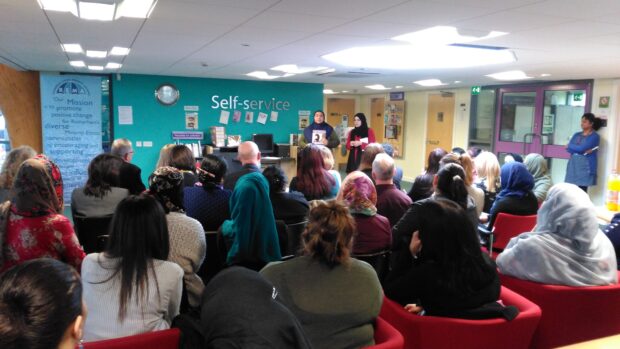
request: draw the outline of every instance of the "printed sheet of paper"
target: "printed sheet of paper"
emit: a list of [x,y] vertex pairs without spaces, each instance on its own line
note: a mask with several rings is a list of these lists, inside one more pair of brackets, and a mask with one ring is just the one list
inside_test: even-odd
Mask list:
[[324,144],[323,142],[326,138],[326,131],[324,130],[313,130],[312,133],[312,143],[315,144]]
[[122,125],[133,125],[133,117],[132,106],[118,106],[119,124]]
[[278,120],[278,112],[276,111],[271,111],[270,116],[270,121],[275,122],[279,121]]
[[235,110],[233,114],[233,122],[237,123],[240,122],[241,116],[241,111],[239,111]]
[[259,112],[257,120],[257,122],[263,124],[263,125],[266,124],[267,120],[267,114],[262,112]]
[[229,120],[230,112],[226,110],[221,110],[219,122],[222,124],[228,124]]
[[253,123],[254,119],[254,112],[248,111],[246,111],[245,116],[245,122],[248,123]]

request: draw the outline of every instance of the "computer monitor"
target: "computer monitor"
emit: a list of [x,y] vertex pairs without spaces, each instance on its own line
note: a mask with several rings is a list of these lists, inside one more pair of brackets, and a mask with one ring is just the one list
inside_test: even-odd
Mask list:
[[273,135],[271,134],[253,134],[252,139],[253,142],[257,144],[258,147],[261,154],[268,155],[273,154],[274,150]]

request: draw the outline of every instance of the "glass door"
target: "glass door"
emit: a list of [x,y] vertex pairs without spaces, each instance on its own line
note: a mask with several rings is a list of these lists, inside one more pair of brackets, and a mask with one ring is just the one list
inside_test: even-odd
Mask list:
[[499,90],[498,97],[498,114],[496,124],[496,131],[495,150],[501,163],[506,153],[526,154],[540,150],[539,121],[535,116],[541,112],[537,110],[537,92],[529,88],[504,88]]

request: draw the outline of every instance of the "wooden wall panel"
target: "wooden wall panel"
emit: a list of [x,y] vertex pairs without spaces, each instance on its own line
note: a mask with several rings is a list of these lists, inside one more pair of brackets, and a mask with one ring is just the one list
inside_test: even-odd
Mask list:
[[15,70],[5,65],[0,64],[0,109],[4,115],[11,142],[11,147],[16,147],[22,145],[29,145],[39,152],[42,151],[42,138],[39,72],[24,72]]

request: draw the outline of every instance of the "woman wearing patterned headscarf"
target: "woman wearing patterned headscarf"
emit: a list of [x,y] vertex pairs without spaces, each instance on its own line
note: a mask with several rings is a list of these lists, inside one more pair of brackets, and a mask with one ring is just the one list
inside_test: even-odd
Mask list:
[[204,285],[197,273],[205,258],[206,252],[206,239],[201,223],[185,214],[183,203],[183,174],[176,168],[167,166],[158,168],[150,176],[148,193],[154,196],[161,204],[165,210],[170,242],[170,253],[167,259],[177,264],[184,270],[184,283],[190,306],[195,307],[199,305]]
[[44,257],[53,258],[63,261],[73,266],[78,270],[85,255],[80,245],[69,220],[62,215],[63,205],[62,193],[63,195],[62,177],[59,169],[54,163],[42,155],[34,158],[27,160],[20,166],[9,195],[9,201],[0,206],[0,245],[2,249],[0,255],[0,272],[28,260]]
[[344,180],[337,199],[341,201],[348,207],[351,214],[355,219],[357,230],[352,250],[353,254],[364,254],[376,252],[390,248],[391,244],[391,227],[388,219],[381,215],[377,214],[376,204],[377,200],[376,190],[370,178],[360,171],[353,171]]

